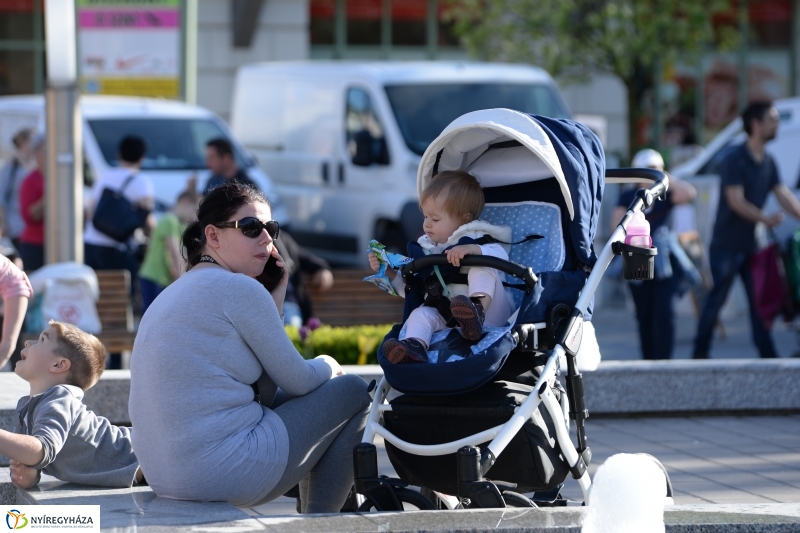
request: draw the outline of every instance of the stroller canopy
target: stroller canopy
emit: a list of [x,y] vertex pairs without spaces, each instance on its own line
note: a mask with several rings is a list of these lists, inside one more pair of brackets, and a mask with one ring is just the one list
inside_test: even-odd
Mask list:
[[424,154],[418,169],[417,186],[420,194],[436,173],[445,170],[464,170],[473,174],[484,188],[512,185],[547,179],[555,179],[563,195],[569,216],[569,230],[576,258],[582,265],[593,266],[596,260],[592,244],[595,238],[604,184],[605,164],[603,149],[597,137],[586,127],[573,121],[526,114],[508,109],[490,109],[468,113],[453,121],[430,145]]

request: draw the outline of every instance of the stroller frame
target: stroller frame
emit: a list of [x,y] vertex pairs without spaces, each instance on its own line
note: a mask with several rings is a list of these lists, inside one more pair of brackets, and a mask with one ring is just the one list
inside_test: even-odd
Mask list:
[[[433,445],[419,445],[402,440],[382,425],[382,415],[393,408],[386,400],[392,389],[384,376],[376,386],[374,380],[370,385],[370,392],[375,392],[361,444],[354,448],[355,489],[359,496],[360,510],[400,511],[404,501],[423,509],[433,509],[437,507],[423,495],[406,489],[410,482],[378,476],[376,448],[373,443],[378,435],[400,450],[419,456],[457,455],[458,496],[429,491],[428,496],[434,496],[439,506],[451,509],[466,507],[504,507],[508,504],[527,507],[585,505],[589,502],[591,482],[587,467],[591,460],[591,450],[587,444],[584,422],[589,415],[585,402],[582,376],[577,367],[576,355],[581,342],[584,315],[613,256],[619,252],[614,244],[624,240],[628,224],[635,212],[646,210],[658,198],[665,199],[668,186],[668,176],[657,169],[606,169],[606,183],[626,183],[655,182],[647,189],[641,189],[602,250],[569,316],[557,324],[553,348],[532,392],[506,423],[455,441]],[[549,493],[532,500],[499,486],[484,478],[497,458],[532,416],[541,403],[546,408],[554,423],[557,443],[572,476],[580,486],[585,502],[571,502]],[[481,256],[468,256],[461,263],[467,266],[490,266],[524,280],[530,291],[537,278],[530,269],[507,261]],[[543,322],[516,326],[513,333],[519,347],[525,351],[538,351],[538,332],[548,325]],[[566,392],[559,401],[553,392],[563,356],[567,359]],[[427,264],[434,260],[446,264],[446,255],[425,257]],[[577,446],[570,439],[571,420],[575,422]],[[667,471],[658,463],[667,478],[667,499],[673,495]],[[477,446],[488,441],[488,445],[481,450]],[[415,262],[403,268],[416,269]]]

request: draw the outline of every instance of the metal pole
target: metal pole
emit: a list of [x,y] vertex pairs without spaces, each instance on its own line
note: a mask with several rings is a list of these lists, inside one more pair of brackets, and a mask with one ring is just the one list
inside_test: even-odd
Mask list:
[[656,150],[660,150],[663,132],[662,101],[662,97],[661,93],[663,74],[663,65],[660,58],[656,60],[653,71],[653,127],[652,131],[653,137],[653,145]]
[[748,33],[749,29],[748,2],[745,0],[740,3],[739,12],[739,24],[741,39],[738,57],[739,82],[738,91],[738,103],[740,112],[745,108],[748,102]]
[[183,21],[184,43],[183,58],[184,62],[183,69],[183,95],[185,102],[192,104],[196,104],[197,100],[197,75],[198,57],[197,53],[198,39],[198,0],[184,0],[183,5]]
[[437,58],[438,54],[438,0],[428,0],[428,8],[426,26],[427,53],[428,59],[433,60]]
[[82,128],[77,84],[57,85],[50,83],[46,90],[46,158],[45,181],[45,260],[47,264],[70,261],[83,263],[83,229]]

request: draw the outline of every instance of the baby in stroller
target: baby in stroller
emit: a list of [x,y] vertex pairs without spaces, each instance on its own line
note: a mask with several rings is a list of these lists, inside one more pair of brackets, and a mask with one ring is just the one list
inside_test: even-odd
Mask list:
[[[573,121],[534,116],[507,109],[473,111],[455,120],[429,145],[419,165],[417,180],[420,197],[448,171],[469,172],[479,183],[485,200],[481,220],[509,230],[507,258],[469,253],[457,259],[438,252],[408,260],[385,260],[397,264],[406,287],[404,321],[388,332],[377,357],[385,375],[372,386],[373,402],[361,444],[354,449],[354,476],[360,511],[403,510],[406,503],[419,509],[481,507],[581,505],[559,497],[563,482],[572,475],[588,503],[591,480],[587,469],[592,457],[584,428],[588,414],[581,372],[596,368],[601,358],[592,322],[594,295],[613,255],[623,255],[626,279],[652,279],[652,261],[657,250],[623,245],[627,226],[635,212],[641,212],[666,193],[668,180],[662,172],[648,169],[606,170],[603,149],[597,137],[584,126]],[[391,364],[389,353],[408,336],[408,319],[422,300],[421,281],[437,279],[428,272],[454,266],[493,269],[506,276],[501,288],[509,287],[513,313],[501,327],[489,327],[488,318],[478,341],[468,341],[455,330],[440,330],[429,339],[428,360],[438,364]],[[641,191],[599,254],[594,249],[604,185],[608,173],[617,182],[657,181],[651,188]],[[376,439],[380,437],[399,479],[378,476]],[[494,295],[489,310],[505,298]],[[671,497],[670,481],[666,475],[666,497]]]
[[[511,228],[492,224],[478,219],[485,206],[483,190],[477,180],[467,172],[456,170],[441,172],[429,183],[420,196],[420,204],[424,217],[423,229],[425,233],[415,242],[409,244],[409,254],[412,258],[444,253],[452,267],[437,268],[423,284],[431,289],[425,292],[423,305],[412,310],[399,339],[391,339],[383,345],[384,356],[393,364],[428,363],[427,351],[434,333],[457,324],[463,337],[470,342],[480,340],[484,323],[490,326],[500,326],[507,322],[511,314],[511,305],[498,270],[485,267],[467,267],[465,276],[459,269],[461,260],[467,255],[485,255],[507,260]],[[398,274],[392,283],[399,294],[405,295],[405,284]],[[381,266],[375,254],[370,252],[369,259],[372,269],[377,272]]]

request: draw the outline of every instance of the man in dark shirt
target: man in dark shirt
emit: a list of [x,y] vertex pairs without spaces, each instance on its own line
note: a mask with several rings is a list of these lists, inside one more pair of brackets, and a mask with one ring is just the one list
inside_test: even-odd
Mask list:
[[210,191],[221,184],[231,181],[235,181],[258,189],[258,186],[250,179],[245,171],[239,168],[234,156],[232,145],[227,139],[221,138],[216,138],[209,141],[206,145],[206,163],[212,174],[209,179],[203,192],[203,195],[207,195]]
[[783,213],[766,214],[762,209],[770,192],[774,193],[781,206],[795,218],[800,218],[800,204],[788,188],[780,180],[775,162],[765,150],[766,143],[775,137],[779,123],[778,110],[769,102],[753,102],[742,113],[743,126],[748,136],[746,142],[733,150],[722,162],[720,173],[720,199],[709,254],[714,285],[705,302],[698,325],[693,357],[697,359],[708,358],[715,323],[736,275],[741,276],[748,298],[753,339],[762,358],[773,358],[777,356],[770,332],[761,321],[754,305],[752,280],[749,265],[749,258],[755,250],[755,225],[760,222],[769,227],[777,226],[783,219]]

